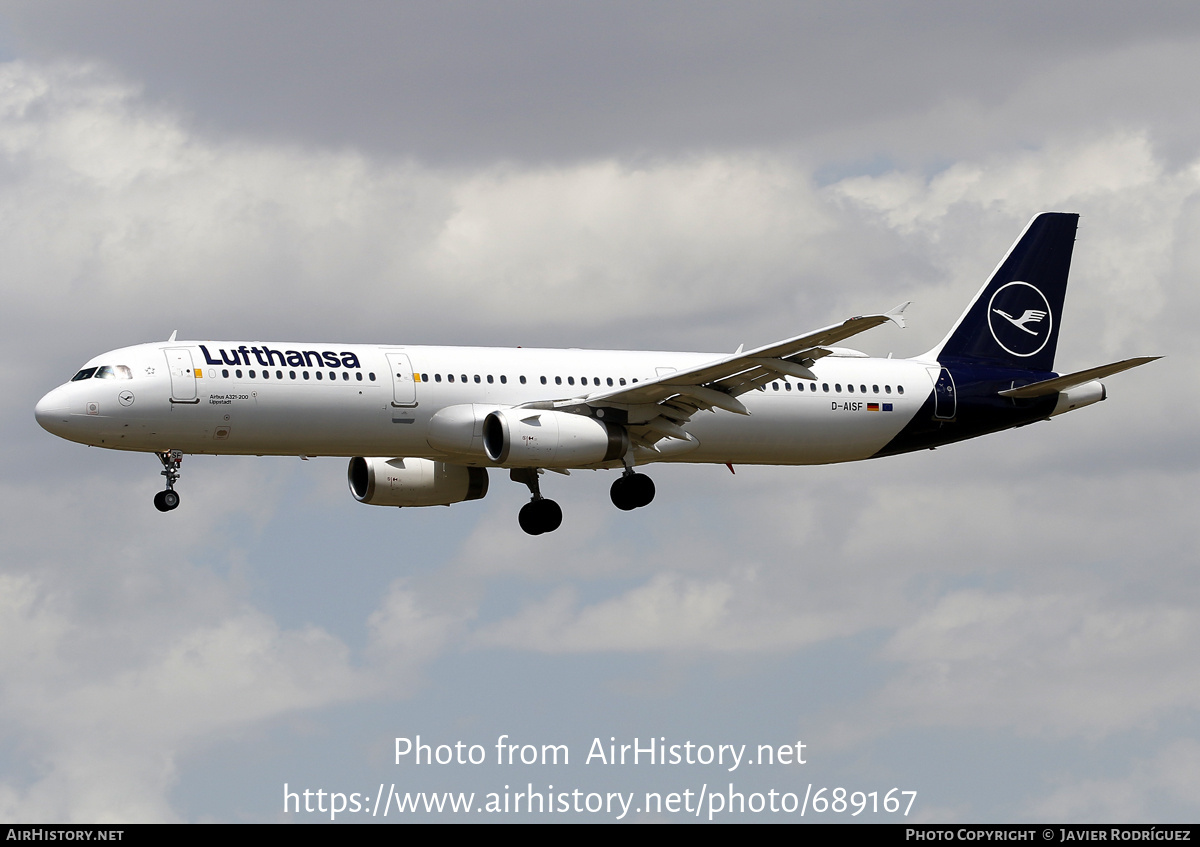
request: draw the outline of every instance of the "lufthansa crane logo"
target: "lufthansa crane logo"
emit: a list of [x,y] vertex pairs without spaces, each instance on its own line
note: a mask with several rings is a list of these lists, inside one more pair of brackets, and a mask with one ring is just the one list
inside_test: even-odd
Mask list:
[[988,306],[988,323],[992,336],[1000,347],[1012,355],[1023,358],[1032,356],[1041,351],[1050,339],[1053,326],[1053,317],[1049,303],[1043,293],[1029,282],[1013,281],[999,288],[992,297]]

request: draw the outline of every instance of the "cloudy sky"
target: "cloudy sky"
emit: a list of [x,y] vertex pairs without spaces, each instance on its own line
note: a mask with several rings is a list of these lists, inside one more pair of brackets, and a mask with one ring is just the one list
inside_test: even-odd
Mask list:
[[[736,791],[917,790],[910,821],[1194,821],[1200,812],[1200,693],[1196,419],[1200,249],[1200,13],[1193,3],[610,3],[4,2],[0,3],[0,341],[6,373],[0,497],[0,819],[16,821],[267,821],[329,817],[283,813],[283,791],[476,791],[680,792],[733,783]],[[879,328],[855,343],[872,354],[916,355],[936,343],[1031,215],[1050,208],[1082,214],[1057,364],[1064,372],[1140,354],[1167,358],[1109,381],[1109,401],[1054,421],[941,450],[848,466],[785,468],[662,467],[653,507],[622,514],[609,505],[605,472],[545,480],[567,517],[553,536],[525,537],[514,520],[527,491],[495,473],[487,499],[443,509],[387,509],[358,505],[344,489],[345,460],[190,458],[183,465],[181,509],[156,512],[157,460],[60,442],[35,426],[33,403],[99,351],[169,336],[732,351],[910,300],[909,329]],[[594,737],[685,744],[806,744],[804,766],[607,766],[583,763]],[[568,766],[396,766],[394,738],[493,746],[501,734],[520,744],[568,744]]]

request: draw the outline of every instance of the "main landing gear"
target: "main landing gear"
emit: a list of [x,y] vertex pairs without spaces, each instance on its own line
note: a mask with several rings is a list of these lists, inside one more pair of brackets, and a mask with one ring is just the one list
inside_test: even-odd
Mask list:
[[[555,501],[541,497],[538,469],[532,468],[510,469],[510,479],[527,485],[532,495],[531,501],[523,506],[519,513],[519,523],[523,531],[531,535],[539,535],[557,530],[562,522],[562,510]],[[628,511],[648,505],[655,497],[655,486],[651,478],[628,467],[612,485],[610,495],[613,504],[623,511]]]
[[655,495],[655,485],[650,477],[627,468],[621,477],[615,480],[610,490],[610,497],[614,505],[619,509],[627,511],[646,506],[652,501]]
[[182,451],[176,450],[157,452],[156,454],[165,469],[161,473],[166,479],[166,489],[157,493],[154,498],[154,505],[161,512],[170,511],[178,507],[180,499],[178,494],[174,490],[174,485],[180,476],[179,471],[183,456]]
[[522,483],[528,486],[533,498],[519,511],[519,524],[527,534],[538,535],[558,529],[562,522],[562,510],[556,502],[541,496],[537,468],[521,468],[510,470],[510,477],[513,481]]

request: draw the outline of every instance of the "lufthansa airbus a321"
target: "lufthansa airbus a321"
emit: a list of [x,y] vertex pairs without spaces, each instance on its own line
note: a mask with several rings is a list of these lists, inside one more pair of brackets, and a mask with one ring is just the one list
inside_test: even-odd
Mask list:
[[176,340],[121,348],[93,358],[67,382],[46,394],[35,407],[38,424],[56,436],[92,446],[156,454],[167,484],[153,502],[164,513],[178,507],[177,483],[183,454],[347,456],[350,493],[362,503],[389,506],[447,505],[485,496],[490,469],[503,469],[530,489],[531,501],[520,510],[520,527],[534,535],[557,530],[563,518],[558,504],[542,495],[539,479],[544,470],[621,469],[611,488],[611,502],[624,511],[649,505],[654,496],[654,482],[636,468],[657,462],[794,465],[846,462],[929,448],[1039,421],[1105,399],[1102,378],[1156,359],[1144,356],[1060,376],[1053,368],[1078,215],[1048,212],[1034,217],[941,344],[912,359],[873,358],[838,344],[887,321],[903,326],[904,304],[886,313],[864,316],[748,351],[712,353]]

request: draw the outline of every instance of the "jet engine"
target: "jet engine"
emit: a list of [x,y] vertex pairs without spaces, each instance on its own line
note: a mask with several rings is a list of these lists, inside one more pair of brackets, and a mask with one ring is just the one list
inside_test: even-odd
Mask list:
[[485,468],[472,468],[419,458],[407,458],[355,457],[350,460],[348,468],[348,482],[351,493],[357,501],[368,504],[399,507],[444,505],[483,498],[488,490],[488,476]]
[[563,412],[528,409],[504,409],[488,413],[483,422],[483,446],[488,459],[497,464],[509,467],[572,468],[616,460],[625,455],[631,445],[625,427],[603,422],[594,418]]

